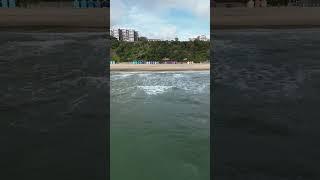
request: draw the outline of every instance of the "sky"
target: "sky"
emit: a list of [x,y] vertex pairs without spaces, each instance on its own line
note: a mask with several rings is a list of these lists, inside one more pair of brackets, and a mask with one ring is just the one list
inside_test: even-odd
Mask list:
[[137,30],[139,32],[139,36],[144,36],[148,38],[153,38],[165,40],[170,40],[177,37],[181,40],[186,40],[201,35],[206,35],[208,39],[210,35],[210,0],[111,0],[111,9],[110,13],[111,19],[111,28],[128,28]]

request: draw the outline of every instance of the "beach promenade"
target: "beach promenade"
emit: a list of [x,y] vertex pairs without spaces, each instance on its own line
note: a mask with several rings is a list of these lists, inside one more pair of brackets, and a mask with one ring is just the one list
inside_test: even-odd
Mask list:
[[203,71],[210,70],[210,64],[111,64],[110,66],[110,70],[113,71]]
[[267,28],[274,29],[282,28],[286,29],[293,28],[309,28],[320,27],[320,7],[269,7],[267,8],[217,8],[211,9],[211,28],[216,29],[242,29],[263,28]]
[[92,32],[108,32],[110,22],[109,21],[109,8],[82,9],[64,8],[26,8],[28,9],[20,8],[13,9],[0,9],[0,30],[27,31],[48,31],[73,32],[77,31]]
[[[0,30],[5,30],[24,31],[28,30],[61,31],[89,31],[104,32],[109,28],[110,18],[109,8],[93,9],[54,8],[30,8],[26,9],[20,8],[14,9],[1,9],[0,14]],[[270,7],[268,8],[217,8],[211,9],[211,28],[216,29],[239,29],[262,28],[307,28],[320,27],[320,8],[314,7]]]

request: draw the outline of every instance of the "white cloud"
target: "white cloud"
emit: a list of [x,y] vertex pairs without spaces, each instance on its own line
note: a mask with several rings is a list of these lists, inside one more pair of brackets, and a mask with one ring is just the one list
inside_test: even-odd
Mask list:
[[186,10],[201,18],[209,18],[210,16],[210,0],[137,0],[133,1],[130,1],[129,5],[132,6],[137,6],[143,11],[151,11],[157,13],[174,8],[175,9],[181,9]]
[[[209,0],[136,0],[134,1],[130,0],[112,0],[111,3],[111,27],[132,28],[140,31],[140,35],[146,36],[150,38],[172,39],[178,36],[181,40],[186,40],[191,37],[194,37],[198,35],[203,34],[202,31],[209,31],[209,27],[210,7]],[[192,32],[193,26],[188,29],[182,28],[177,24],[170,23],[168,19],[164,18],[164,15],[169,11],[175,9],[179,9],[185,11],[187,11],[202,20],[208,21],[208,29],[202,30],[199,32]],[[189,23],[194,25],[197,23]]]
[[111,24],[118,24],[121,20],[122,18],[126,16],[126,11],[127,7],[126,6],[122,0],[114,0],[109,3],[111,3],[110,14]]

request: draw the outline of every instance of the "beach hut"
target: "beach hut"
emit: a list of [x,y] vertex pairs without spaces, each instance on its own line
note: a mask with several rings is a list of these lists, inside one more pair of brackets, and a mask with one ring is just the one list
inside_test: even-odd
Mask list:
[[87,8],[87,1],[85,0],[81,0],[80,3],[80,7],[83,8]]
[[247,1],[249,0],[215,0],[214,2],[214,6],[217,7],[224,7],[228,8],[235,7],[246,7],[247,5]]
[[164,62],[167,64],[177,64],[177,61],[175,60],[168,60]]
[[95,4],[94,4],[93,0],[89,0],[87,3],[87,7],[90,8],[94,8]]
[[95,5],[97,8],[101,8],[101,4],[100,0],[96,0]]
[[187,63],[188,62],[188,58],[184,58],[182,63]]
[[140,60],[135,60],[134,59],[133,64],[140,64]]
[[110,0],[103,0],[103,2],[101,4],[102,7],[110,7]]
[[9,0],[9,7],[11,8],[15,8],[16,6],[16,0]]
[[74,0],[73,5],[74,8],[80,8],[80,4],[79,0]]
[[144,62],[147,64],[157,64],[157,61],[151,60]]
[[1,0],[1,7],[4,8],[8,8],[9,6],[8,5],[8,1],[6,0]]
[[194,64],[194,62],[192,61],[188,61],[187,64]]
[[167,63],[171,60],[168,58],[163,58],[162,61],[164,64],[169,64]]

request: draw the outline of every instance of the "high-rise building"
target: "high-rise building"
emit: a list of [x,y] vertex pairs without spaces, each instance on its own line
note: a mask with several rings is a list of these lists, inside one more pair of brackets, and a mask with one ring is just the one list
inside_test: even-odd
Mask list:
[[119,29],[119,40],[122,41],[129,41],[129,39],[128,30],[124,29]]
[[116,38],[120,41],[126,41],[131,42],[138,41],[138,36],[139,38],[138,32],[132,29],[112,29],[110,33],[111,35],[112,36]]
[[134,39],[135,35],[135,31],[131,29],[129,30],[127,30],[128,37],[128,41],[132,42],[135,41],[135,37]]
[[120,40],[120,30],[118,29],[113,29],[110,31],[110,35],[114,37],[118,40]]
[[138,41],[139,39],[139,35],[137,31],[134,31],[134,41]]

